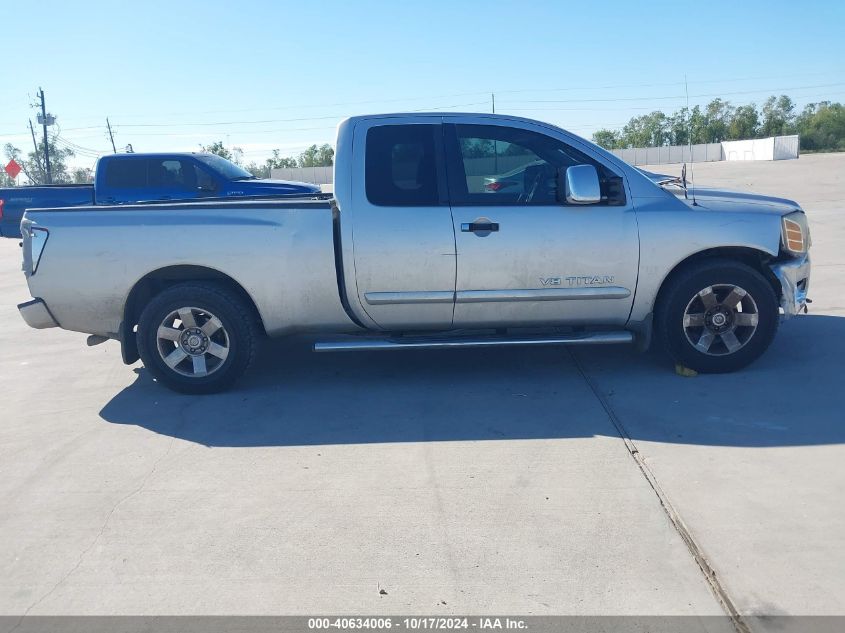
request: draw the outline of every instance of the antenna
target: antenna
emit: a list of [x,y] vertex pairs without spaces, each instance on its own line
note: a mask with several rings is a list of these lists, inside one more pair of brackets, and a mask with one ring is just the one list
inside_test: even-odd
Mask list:
[[691,192],[692,198],[692,206],[698,206],[695,197],[694,170],[694,160],[692,146],[692,136],[691,113],[689,105],[689,94],[686,73],[684,77],[687,109],[688,115],[688,142],[690,157]]

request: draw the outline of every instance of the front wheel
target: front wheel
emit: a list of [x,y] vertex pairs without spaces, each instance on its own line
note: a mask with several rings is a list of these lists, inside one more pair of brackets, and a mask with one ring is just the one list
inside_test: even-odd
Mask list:
[[669,281],[655,312],[657,334],[664,348],[676,362],[702,373],[720,373],[733,371],[748,365],[763,354],[772,341],[778,326],[779,315],[777,298],[771,285],[759,272],[742,263],[723,260],[713,260],[703,262],[677,274]]
[[156,295],[142,312],[138,326],[138,347],[140,356],[146,368],[157,380],[173,390],[185,393],[201,394],[218,392],[228,387],[246,370],[254,355],[257,335],[252,315],[240,297],[226,288],[215,284],[194,282],[176,285]]

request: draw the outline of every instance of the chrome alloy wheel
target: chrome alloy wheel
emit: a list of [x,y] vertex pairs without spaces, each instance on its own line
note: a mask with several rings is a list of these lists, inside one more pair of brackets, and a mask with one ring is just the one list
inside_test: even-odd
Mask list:
[[215,372],[222,366],[229,354],[229,337],[221,321],[215,316],[206,310],[194,307],[183,307],[172,312],[163,319],[157,330],[157,349],[164,363],[174,371],[184,376],[197,378],[207,376]]
[[741,287],[729,284],[714,284],[699,291],[688,303],[683,316],[683,326],[686,337],[690,344],[700,352],[712,356],[721,356],[733,354],[746,345],[755,333],[759,320],[759,313],[754,299]]

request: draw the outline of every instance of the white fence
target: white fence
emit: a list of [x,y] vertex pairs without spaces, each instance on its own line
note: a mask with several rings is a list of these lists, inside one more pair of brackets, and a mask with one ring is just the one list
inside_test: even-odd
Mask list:
[[728,160],[778,160],[798,158],[800,141],[798,135],[757,139],[692,145],[692,161],[690,157],[690,149],[688,145],[680,146],[668,146],[641,148],[631,148],[611,150],[613,154],[633,165],[651,165],[690,162],[704,162]]
[[732,161],[761,160],[780,160],[797,158],[799,154],[799,135],[792,135],[750,140],[728,141],[722,143],[725,160]]

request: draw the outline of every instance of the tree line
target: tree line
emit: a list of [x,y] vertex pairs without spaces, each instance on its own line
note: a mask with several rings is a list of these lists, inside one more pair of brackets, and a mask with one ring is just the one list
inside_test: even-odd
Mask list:
[[845,105],[829,101],[808,104],[798,113],[794,101],[786,95],[769,97],[760,108],[754,103],[736,106],[719,98],[713,100],[704,107],[682,108],[669,115],[658,111],[632,118],[621,130],[600,129],[591,136],[595,143],[607,149],[694,144],[760,138],[782,135],[799,134],[801,151],[845,151]]
[[334,150],[329,144],[317,145],[312,145],[296,156],[282,156],[279,149],[272,150],[272,156],[260,164],[254,161],[244,165],[242,149],[238,147],[226,148],[221,140],[208,145],[202,145],[202,151],[223,157],[241,166],[258,178],[270,178],[271,169],[278,168],[287,168],[329,166],[333,165]]

